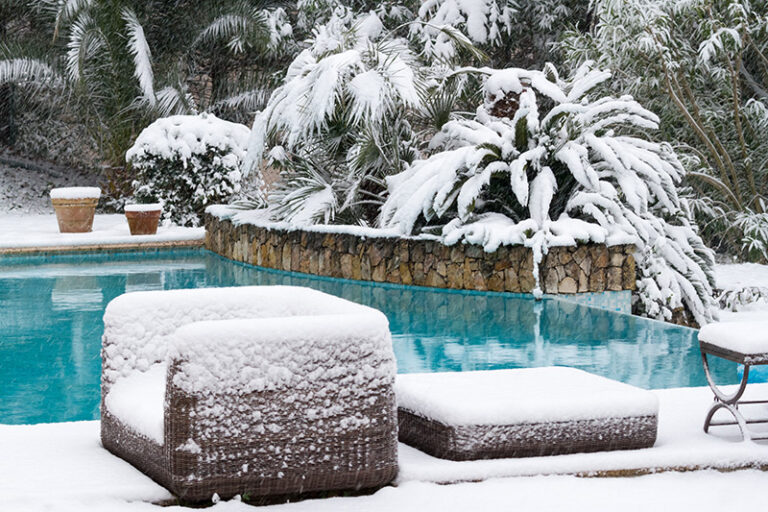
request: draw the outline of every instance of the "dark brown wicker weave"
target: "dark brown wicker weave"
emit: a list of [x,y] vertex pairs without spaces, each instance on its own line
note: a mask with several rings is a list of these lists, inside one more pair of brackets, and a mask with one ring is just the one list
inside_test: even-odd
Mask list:
[[[289,407],[276,396],[257,394],[237,400],[238,405],[247,404],[254,408],[267,407],[280,416],[286,429],[279,433],[255,433],[251,438],[213,439],[208,443],[200,443],[200,454],[175,449],[199,435],[201,428],[189,419],[195,401],[171,391],[166,416],[166,443],[162,446],[133,432],[107,412],[102,415],[101,431],[103,446],[116,455],[128,461],[181,499],[192,501],[209,500],[215,492],[224,499],[240,494],[254,497],[292,495],[324,490],[356,490],[380,487],[392,481],[397,474],[396,444],[393,421],[394,399],[384,393],[365,412],[375,419],[373,427],[359,429],[355,434],[314,440],[316,451],[310,451],[311,442],[306,437],[299,443],[293,437],[310,428],[309,422],[294,422],[295,418],[304,416],[302,411]],[[248,472],[243,472],[243,466],[248,464]]]
[[657,433],[657,419],[656,415],[619,418],[611,418],[540,423],[528,423],[509,425],[487,425],[451,426],[421,416],[403,408],[398,408],[399,440],[436,457],[458,461],[463,460],[539,456],[571,453],[644,448],[653,446]]
[[[108,412],[104,402],[115,377],[102,376],[101,433],[103,447],[135,466],[183,500],[192,502],[210,500],[214,493],[225,499],[239,494],[253,498],[273,496],[291,496],[321,491],[357,490],[381,487],[392,481],[397,473],[396,407],[393,388],[394,378],[377,387],[339,386],[338,382],[308,381],[298,393],[291,389],[271,391],[192,396],[174,384],[174,375],[180,372],[181,361],[172,358],[167,372],[164,418],[164,441],[162,445],[137,433]],[[103,368],[116,368],[109,355],[114,342],[107,328],[104,335]],[[370,363],[366,354],[353,354],[344,364],[354,364],[354,358],[360,358],[362,363]],[[226,414],[211,415],[211,404],[223,408]],[[310,407],[323,409],[323,414],[316,416],[307,413]],[[362,418],[366,420],[349,427],[349,417]]]

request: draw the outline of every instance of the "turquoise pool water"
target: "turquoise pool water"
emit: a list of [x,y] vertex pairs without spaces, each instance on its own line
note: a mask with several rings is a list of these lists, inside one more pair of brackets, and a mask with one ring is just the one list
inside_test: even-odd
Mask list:
[[[0,257],[0,423],[19,424],[94,419],[98,417],[100,361],[103,310],[111,299],[128,291],[225,286],[288,284],[312,287],[380,309],[389,317],[400,372],[454,371],[562,365],[572,366],[646,388],[706,385],[693,330],[554,300],[535,301],[528,297],[486,293],[469,293],[328,279],[261,269],[233,262],[203,250],[42,256]],[[737,382],[736,366],[715,366],[715,371],[722,382]]]

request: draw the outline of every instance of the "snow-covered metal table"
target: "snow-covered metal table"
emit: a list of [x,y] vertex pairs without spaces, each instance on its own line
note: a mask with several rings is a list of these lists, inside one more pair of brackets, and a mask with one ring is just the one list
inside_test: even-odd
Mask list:
[[[745,418],[740,409],[739,405],[751,405],[768,404],[768,400],[741,400],[747,388],[750,366],[768,365],[768,322],[748,322],[714,323],[707,325],[701,329],[698,336],[705,374],[710,387],[714,393],[715,399],[706,416],[703,429],[707,433],[712,426],[738,425],[744,440],[768,440],[768,434],[751,433],[747,425],[768,423],[768,418]],[[742,364],[744,368],[742,378],[737,390],[731,394],[725,393],[715,382],[710,370],[708,358],[710,355]],[[721,409],[725,409],[733,416],[735,420],[713,420],[715,413]]]

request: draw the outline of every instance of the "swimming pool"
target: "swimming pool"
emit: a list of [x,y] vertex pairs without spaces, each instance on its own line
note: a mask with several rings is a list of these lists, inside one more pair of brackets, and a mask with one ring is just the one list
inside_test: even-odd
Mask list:
[[[234,262],[204,250],[149,251],[0,257],[0,423],[19,424],[94,419],[98,417],[102,314],[108,302],[122,293],[141,290],[276,284],[308,286],[380,309],[389,317],[399,372],[453,371],[563,365],[572,366],[646,388],[659,388],[706,385],[694,330],[551,299],[537,301],[522,295],[450,291],[339,280],[268,270]],[[713,368],[722,382],[737,382],[736,367],[723,364]]]

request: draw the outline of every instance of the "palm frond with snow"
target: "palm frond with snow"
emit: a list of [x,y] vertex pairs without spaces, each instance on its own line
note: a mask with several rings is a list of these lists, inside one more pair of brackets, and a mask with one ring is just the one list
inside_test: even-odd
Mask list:
[[276,50],[284,40],[292,35],[292,29],[286,12],[283,8],[267,9],[262,9],[253,6],[247,2],[237,2],[226,11],[218,16],[201,30],[194,43],[195,45],[209,43],[224,42],[229,50],[235,54],[241,54],[248,48],[257,48],[265,50]]
[[154,89],[154,75],[152,67],[152,55],[141,24],[133,10],[125,7],[122,11],[122,17],[126,24],[127,33],[129,37],[128,42],[128,51],[133,56],[134,64],[134,75],[138,82],[144,98],[153,107],[156,101]]
[[106,40],[102,32],[95,24],[91,16],[86,13],[74,20],[71,27],[67,44],[66,67],[69,80],[75,82],[79,81],[82,75],[86,62],[91,59],[106,47]]
[[197,114],[197,109],[193,96],[182,86],[166,86],[157,92],[155,107],[158,113],[159,117],[167,117],[171,115],[188,115]]
[[49,64],[41,60],[23,57],[19,58],[15,58],[0,60],[0,84],[7,83],[42,85],[55,87],[59,87],[64,85],[63,77]]
[[96,0],[38,0],[33,2],[40,10],[49,14],[54,20],[54,40],[63,26],[77,19],[81,13],[87,13],[88,9],[94,4]]
[[657,128],[659,118],[628,96],[593,98],[591,92],[611,76],[587,63],[565,81],[552,70],[544,72],[511,68],[498,71],[483,69],[485,101],[474,118],[449,120],[431,141],[432,157],[416,161],[402,173],[388,178],[389,196],[381,211],[381,225],[409,234],[420,229],[441,226],[446,243],[467,242],[483,245],[490,252],[502,245],[525,245],[532,248],[537,265],[550,246],[585,242],[637,245],[639,269],[644,273],[640,287],[648,315],[670,320],[677,308],[686,307],[699,324],[712,320],[713,253],[703,245],[676,188],[685,172],[671,147],[649,140],[646,133]]

